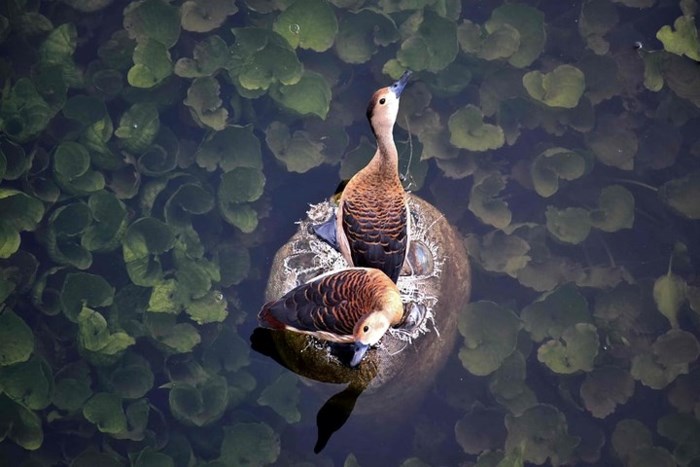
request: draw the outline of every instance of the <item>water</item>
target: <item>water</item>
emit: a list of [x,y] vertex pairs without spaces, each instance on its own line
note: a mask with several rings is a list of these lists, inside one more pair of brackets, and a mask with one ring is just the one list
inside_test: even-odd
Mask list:
[[[34,465],[417,465],[695,465],[699,463],[698,218],[700,73],[697,34],[681,41],[678,31],[694,31],[696,2],[639,0],[575,2],[439,2],[426,7],[398,2],[333,2],[299,0],[290,7],[252,0],[231,5],[172,5],[150,0],[143,3],[100,5],[37,2],[0,6],[4,93],[0,110],[0,190],[5,190],[0,205],[0,307],[0,465]],[[403,97],[395,134],[406,187],[442,211],[469,249],[472,274],[471,302],[450,309],[461,326],[438,374],[369,391],[300,378],[270,357],[270,336],[255,329],[274,254],[293,235],[309,204],[322,201],[372,156],[374,140],[364,115],[371,92],[392,82],[406,67],[416,72]],[[402,350],[417,363],[416,343]],[[395,402],[418,387],[416,396]],[[383,10],[348,10],[371,5]]]

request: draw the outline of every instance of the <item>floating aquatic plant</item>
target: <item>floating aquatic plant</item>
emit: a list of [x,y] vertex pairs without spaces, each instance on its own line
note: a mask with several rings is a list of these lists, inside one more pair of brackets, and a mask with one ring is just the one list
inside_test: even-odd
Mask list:
[[[307,429],[309,388],[270,372],[251,355],[248,336],[265,272],[263,257],[280,244],[284,221],[276,200],[303,207],[311,190],[294,182],[335,165],[342,180],[348,178],[375,152],[363,113],[367,90],[411,69],[417,76],[403,95],[395,134],[405,186],[433,200],[466,238],[480,301],[470,305],[459,321],[463,342],[447,370],[454,379],[470,378],[469,398],[459,386],[447,397],[454,417],[430,431],[431,449],[405,448],[391,461],[398,465],[435,465],[475,461],[478,466],[520,466],[524,463],[620,463],[642,467],[698,463],[698,312],[696,225],[700,215],[697,127],[700,87],[697,1],[660,4],[654,0],[590,0],[565,11],[543,3],[528,5],[395,0],[165,1],[66,0],[52,3],[9,0],[0,7],[3,88],[0,103],[0,429],[0,458],[12,465],[62,463],[78,467],[95,465],[266,464],[297,456],[282,421]],[[644,417],[607,422],[619,413],[632,414],[640,386],[655,403]],[[367,463],[360,452],[346,455],[348,465]],[[474,421],[486,421],[494,428],[482,433],[473,429]],[[326,180],[329,195],[338,180]]]

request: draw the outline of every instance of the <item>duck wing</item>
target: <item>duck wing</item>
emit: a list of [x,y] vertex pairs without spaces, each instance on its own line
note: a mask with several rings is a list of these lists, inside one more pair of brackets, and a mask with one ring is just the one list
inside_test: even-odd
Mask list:
[[347,241],[353,265],[359,267],[370,267],[380,269],[395,282],[397,281],[404,261],[408,241],[407,208],[403,196],[380,204],[355,200],[343,200],[339,212],[342,217],[341,224]]
[[352,336],[355,324],[370,310],[371,304],[362,298],[367,295],[358,292],[366,288],[368,281],[367,272],[361,269],[347,269],[342,271],[324,275],[294,289],[278,300],[265,304],[259,315],[260,321],[268,327],[276,329],[291,328],[295,330],[313,333],[333,334],[339,337]]

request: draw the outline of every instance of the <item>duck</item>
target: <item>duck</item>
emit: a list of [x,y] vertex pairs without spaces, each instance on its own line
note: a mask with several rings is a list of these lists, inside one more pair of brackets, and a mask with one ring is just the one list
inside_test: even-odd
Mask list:
[[310,335],[325,341],[351,345],[350,367],[357,367],[370,347],[377,345],[389,328],[400,324],[404,317],[404,308],[398,287],[385,273],[375,268],[351,267],[341,270],[324,273],[293,289],[277,300],[266,303],[258,314],[258,319],[262,327],[274,330],[286,330]]
[[398,168],[398,154],[393,135],[393,130],[398,114],[400,97],[412,72],[407,71],[390,86],[379,89],[372,95],[367,110],[367,117],[377,142],[377,149],[371,161],[349,180],[340,194],[335,218],[313,228],[317,234],[339,250],[350,267],[370,267],[380,269],[396,283],[399,277],[409,245],[410,219],[406,193],[400,180]]

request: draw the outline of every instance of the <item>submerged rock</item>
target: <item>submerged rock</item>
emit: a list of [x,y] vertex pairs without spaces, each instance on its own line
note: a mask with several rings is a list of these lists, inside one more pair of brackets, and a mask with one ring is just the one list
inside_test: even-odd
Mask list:
[[[286,331],[269,331],[276,358],[283,365],[304,377],[327,383],[348,383],[348,389],[328,400],[338,398],[353,411],[356,397],[363,393],[362,402],[355,410],[356,414],[398,413],[405,415],[427,388],[452,351],[457,333],[457,317],[469,300],[471,281],[469,263],[462,239],[437,209],[414,195],[408,195],[411,217],[411,244],[403,274],[398,281],[407,314],[403,325],[386,333],[376,348],[370,350],[358,368],[351,368],[339,360],[328,343],[303,334]],[[293,288],[325,272],[342,269],[348,266],[341,254],[313,233],[311,226],[325,221],[332,215],[334,208],[328,201],[312,206],[306,219],[299,222],[299,229],[275,255],[266,290],[266,301],[277,299]]]

